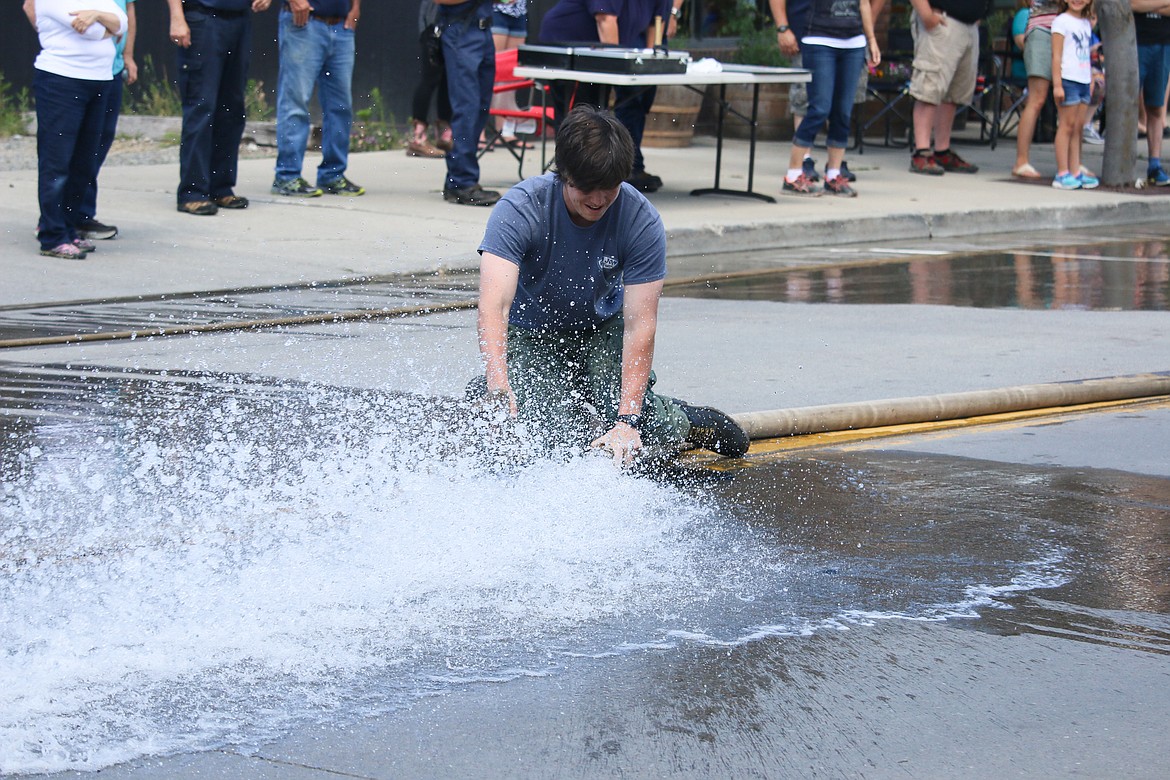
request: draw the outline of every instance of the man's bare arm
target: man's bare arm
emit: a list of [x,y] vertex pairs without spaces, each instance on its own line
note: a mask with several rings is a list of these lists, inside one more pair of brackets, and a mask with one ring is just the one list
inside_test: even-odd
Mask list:
[[516,400],[509,381],[506,357],[508,319],[519,276],[519,265],[493,254],[484,251],[481,258],[480,271],[480,290],[477,328],[481,355],[485,365],[488,393],[504,393],[508,399],[511,412],[516,413]]
[[[618,415],[641,414],[652,365],[657,324],[658,302],[664,285],[661,281],[626,286],[624,293],[623,315],[624,320],[621,386]],[[592,446],[609,450],[613,455],[615,462],[629,463],[642,445],[639,431],[619,421],[605,434],[595,440]]]

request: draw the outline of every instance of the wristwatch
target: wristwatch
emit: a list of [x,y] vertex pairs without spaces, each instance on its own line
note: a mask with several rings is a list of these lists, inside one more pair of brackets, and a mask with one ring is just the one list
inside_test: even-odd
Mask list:
[[639,430],[643,419],[642,414],[621,414],[616,416],[615,422],[619,422],[624,423],[635,430]]
[[672,7],[670,11],[670,15],[677,18],[681,15],[681,7]]
[[789,25],[777,25],[776,28],[777,33],[782,33],[787,32],[791,29]]

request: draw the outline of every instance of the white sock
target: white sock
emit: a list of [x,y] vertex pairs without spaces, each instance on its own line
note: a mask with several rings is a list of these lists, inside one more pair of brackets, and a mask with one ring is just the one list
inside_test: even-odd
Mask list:
[[831,169],[826,169],[825,174],[826,180],[831,180],[836,178],[840,176],[840,168],[833,168]]
[[799,168],[795,169],[787,169],[786,180],[790,183],[794,183],[797,179],[802,173],[802,169]]

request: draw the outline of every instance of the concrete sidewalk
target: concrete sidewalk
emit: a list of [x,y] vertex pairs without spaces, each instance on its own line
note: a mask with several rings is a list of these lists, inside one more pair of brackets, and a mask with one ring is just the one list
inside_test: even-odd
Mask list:
[[[410,158],[400,151],[353,154],[349,174],[369,191],[354,200],[331,196],[295,202],[269,193],[273,159],[242,159],[237,192],[253,200],[249,210],[196,219],[173,208],[178,165],[108,166],[102,172],[99,218],[120,226],[118,239],[98,243],[98,251],[82,264],[39,257],[32,229],[37,220],[35,159],[27,170],[0,173],[0,243],[6,283],[0,291],[0,306],[257,286],[471,267],[489,210],[450,205],[441,199],[445,162]],[[686,274],[720,267],[720,254],[786,247],[832,247],[857,241],[900,240],[1124,224],[1170,217],[1170,199],[1160,192],[1065,192],[1011,181],[1012,141],[994,150],[971,143],[956,146],[965,157],[981,166],[978,174],[929,177],[908,173],[908,151],[868,145],[864,154],[847,156],[858,177],[858,199],[778,197],[778,203],[721,195],[693,197],[690,190],[713,186],[716,151],[713,138],[701,137],[686,149],[646,149],[648,168],[667,181],[662,191],[649,196],[667,223],[672,257],[689,256]],[[759,143],[753,190],[777,196],[789,148],[786,142]],[[747,188],[748,144],[731,140],[725,145],[720,185],[731,190]],[[503,149],[483,157],[481,182],[489,188],[507,188],[517,181],[517,162]],[[1051,145],[1037,145],[1032,160],[1043,172],[1054,170]],[[1100,167],[1100,147],[1085,147],[1088,166]],[[540,149],[529,154],[525,174],[539,171]],[[306,160],[306,177],[312,179],[318,158],[311,153]]]

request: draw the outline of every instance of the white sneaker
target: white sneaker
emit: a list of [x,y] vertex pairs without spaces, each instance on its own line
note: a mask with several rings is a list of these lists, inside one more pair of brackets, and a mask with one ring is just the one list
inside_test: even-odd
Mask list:
[[1094,145],[1100,145],[1104,144],[1104,139],[1093,124],[1086,124],[1083,129],[1083,142]]

